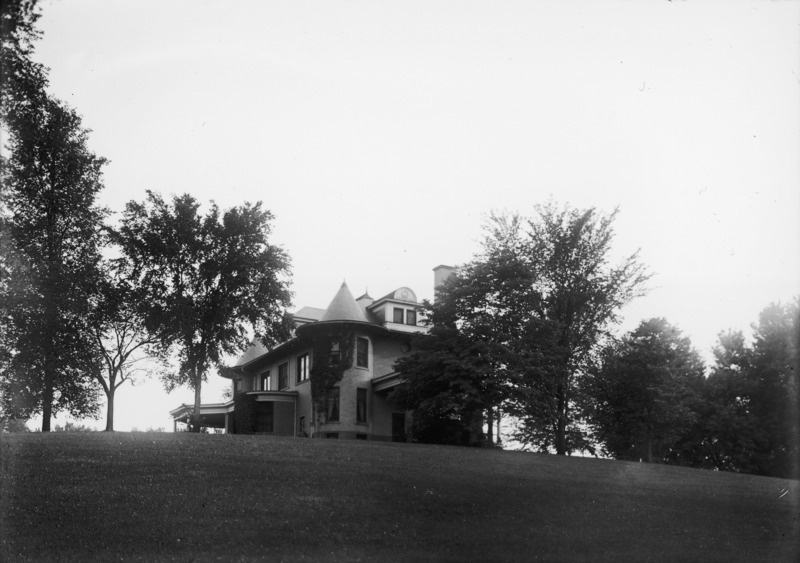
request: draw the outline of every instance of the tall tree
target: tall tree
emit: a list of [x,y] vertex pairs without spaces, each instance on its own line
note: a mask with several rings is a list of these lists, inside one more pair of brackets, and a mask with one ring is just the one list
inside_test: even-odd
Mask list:
[[[393,401],[415,411],[415,434],[429,436],[431,441],[445,441],[449,443],[494,443],[494,423],[508,397],[513,371],[519,366],[519,357],[527,354],[524,335],[530,325],[529,320],[540,299],[531,279],[531,271],[521,259],[518,250],[519,217],[495,217],[487,226],[487,234],[480,252],[473,261],[458,268],[436,291],[436,302],[425,304],[424,315],[431,326],[430,333],[414,338],[414,352],[398,361],[396,368],[406,382],[393,392]],[[484,421],[487,432],[483,436]]]
[[716,363],[709,378],[706,398],[708,411],[698,431],[706,436],[701,452],[708,464],[721,469],[782,477],[800,478],[800,370],[800,298],[796,298],[790,304],[771,304],[761,312],[758,323],[753,325],[753,341],[749,345],[740,332],[723,333],[715,350]]
[[[527,229],[521,245],[522,253],[534,274],[536,287],[542,298],[538,318],[551,334],[544,347],[540,344],[534,367],[521,385],[523,399],[516,401],[515,413],[524,423],[519,437],[523,441],[551,438],[556,453],[563,455],[587,445],[584,431],[579,419],[579,406],[582,399],[582,379],[613,324],[617,321],[620,309],[632,299],[642,294],[649,275],[639,260],[637,252],[626,257],[617,265],[610,265],[611,244],[614,236],[613,224],[617,211],[605,215],[592,208],[582,210],[568,206],[562,208],[551,203],[537,208],[537,215],[527,221]],[[550,394],[549,401],[533,400],[540,393],[542,377],[550,379],[546,387]]]
[[[515,215],[493,215],[488,222],[482,248],[473,261],[459,268],[438,291],[436,303],[431,307],[432,330],[425,345],[419,344],[420,353],[431,348],[451,359],[453,365],[461,366],[457,380],[475,391],[462,397],[481,396],[480,405],[490,421],[498,405],[519,420],[517,439],[545,451],[552,449],[561,454],[589,446],[577,415],[581,389],[580,381],[621,306],[640,293],[648,275],[634,253],[616,267],[608,265],[615,213],[605,216],[592,209],[580,210],[551,204],[537,208],[537,216],[527,220]],[[417,389],[415,403],[420,405],[426,381],[434,384],[439,376],[415,354],[397,365],[408,381],[407,389]],[[436,329],[437,325],[451,328],[451,332]],[[467,350],[481,350],[475,354],[461,354]]]
[[690,431],[697,418],[700,405],[700,395],[704,381],[704,365],[698,353],[693,349],[689,340],[663,318],[642,321],[639,327],[605,350],[602,367],[590,378],[589,386],[594,406],[590,419],[592,428],[606,453],[618,459],[642,459],[648,462],[687,464],[678,446]]
[[87,147],[88,131],[81,127],[81,119],[74,111],[56,100],[45,98],[40,105],[28,108],[24,117],[8,123],[10,157],[2,162],[2,176],[8,190],[3,196],[12,215],[7,224],[10,250],[8,257],[9,278],[4,297],[8,362],[4,376],[4,386],[8,395],[22,401],[23,412],[41,412],[43,419],[42,431],[50,430],[50,417],[61,409],[76,414],[95,413],[90,373],[93,368],[86,336],[88,302],[98,277],[100,229],[105,212],[94,203],[101,186],[101,170],[106,160],[94,155]]
[[775,476],[800,478],[800,296],[788,304],[772,304],[761,312],[758,323],[754,327],[754,340],[752,348],[752,369],[749,377],[753,388],[750,398],[753,413],[767,430],[770,440],[759,461],[762,473]]
[[105,212],[94,202],[101,187],[101,168],[106,163],[87,148],[88,133],[76,111],[46,94],[46,69],[30,60],[33,42],[37,38],[35,1],[13,0],[1,3],[2,51],[0,58],[3,85],[0,97],[0,117],[5,135],[7,155],[2,158],[3,212],[11,214],[2,221],[4,252],[1,292],[2,373],[3,405],[6,414],[23,417],[42,413],[42,431],[50,431],[51,417],[62,409],[74,415],[94,415],[97,409],[97,396],[91,375],[96,368],[88,345],[86,315],[89,298],[97,278],[99,230]]
[[284,312],[292,297],[288,288],[289,258],[281,248],[269,243],[271,214],[261,208],[261,203],[247,204],[223,212],[213,203],[206,215],[200,214],[198,202],[188,194],[175,197],[169,202],[149,191],[145,203],[127,203],[117,240],[132,265],[132,282],[142,287],[147,294],[143,302],[145,323],[151,334],[160,334],[178,348],[180,363],[178,371],[165,377],[164,382],[169,391],[180,385],[187,385],[195,391],[193,430],[199,430],[199,411],[202,385],[211,366],[221,367],[225,355],[243,351],[254,335],[268,346],[287,336]]
[[752,350],[741,331],[728,331],[719,334],[718,343],[713,347],[714,364],[704,386],[700,416],[693,430],[690,444],[694,451],[693,456],[695,466],[735,472],[759,473],[760,452],[769,451],[770,429],[760,422],[755,415],[753,402],[754,384],[751,378],[753,357]]

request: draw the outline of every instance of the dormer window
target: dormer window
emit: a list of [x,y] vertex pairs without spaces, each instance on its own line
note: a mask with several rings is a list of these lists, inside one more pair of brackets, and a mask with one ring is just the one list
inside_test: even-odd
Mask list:
[[393,310],[393,322],[398,324],[417,325],[416,310],[395,307]]

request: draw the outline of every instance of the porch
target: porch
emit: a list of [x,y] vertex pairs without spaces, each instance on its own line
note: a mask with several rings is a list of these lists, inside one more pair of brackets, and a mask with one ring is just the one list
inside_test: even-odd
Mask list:
[[[225,433],[268,434],[284,436],[293,436],[297,434],[297,392],[281,391],[253,391],[240,394],[235,400],[224,403],[201,404],[199,412],[202,428],[224,429]],[[184,404],[169,412],[173,420],[173,431],[178,432],[178,423],[187,424],[194,411],[194,406]]]

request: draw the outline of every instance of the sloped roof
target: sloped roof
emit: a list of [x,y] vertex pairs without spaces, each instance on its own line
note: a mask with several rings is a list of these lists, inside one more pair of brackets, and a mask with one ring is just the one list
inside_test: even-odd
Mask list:
[[331,321],[369,322],[366,317],[362,309],[358,304],[344,281],[339,290],[329,305],[320,321],[324,322]]
[[326,311],[327,310],[314,307],[304,307],[299,310],[293,315],[295,318],[310,319],[316,321],[318,321],[322,319]]
[[[376,300],[374,300],[373,304],[381,302],[385,300],[395,300],[416,303],[416,294],[409,288],[405,286],[398,288],[391,292]],[[413,297],[413,299],[398,297],[398,293],[402,291],[408,291],[409,297]]]
[[237,361],[234,367],[238,367],[244,365],[268,352],[270,350],[264,346],[259,339],[254,339],[250,344],[241,357]]

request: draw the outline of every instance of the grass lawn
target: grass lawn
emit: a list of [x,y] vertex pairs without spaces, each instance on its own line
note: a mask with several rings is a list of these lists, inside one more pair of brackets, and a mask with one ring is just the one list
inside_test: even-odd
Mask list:
[[800,482],[645,464],[474,449],[355,441],[288,439],[254,436],[145,433],[34,433],[1,435],[0,557],[2,561],[60,561],[439,560],[771,561],[798,561],[800,552]]

